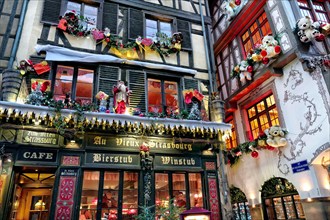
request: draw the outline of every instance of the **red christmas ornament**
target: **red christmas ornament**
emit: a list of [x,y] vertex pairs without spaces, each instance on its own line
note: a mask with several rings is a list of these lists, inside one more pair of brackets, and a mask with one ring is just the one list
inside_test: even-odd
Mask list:
[[110,38],[106,38],[105,40],[106,42],[110,42]]
[[319,34],[321,35],[315,37],[315,40],[319,42],[320,42],[325,40],[325,36],[323,34]]
[[263,57],[267,56],[267,51],[266,50],[262,50],[260,53],[261,56]]
[[110,112],[109,108],[107,111],[106,109],[106,113],[110,113]]
[[252,73],[253,71],[253,66],[248,66],[247,69],[248,72]]
[[267,64],[269,63],[269,58],[265,57],[262,59],[262,63],[266,65]]
[[276,54],[280,53],[281,51],[281,47],[277,45],[277,46],[274,47],[274,50]]
[[235,0],[235,3],[237,6],[241,4],[241,0]]
[[252,150],[251,155],[253,158],[257,158],[259,154],[257,151],[253,151]]
[[269,144],[266,148],[271,151],[275,150],[275,147],[269,146]]

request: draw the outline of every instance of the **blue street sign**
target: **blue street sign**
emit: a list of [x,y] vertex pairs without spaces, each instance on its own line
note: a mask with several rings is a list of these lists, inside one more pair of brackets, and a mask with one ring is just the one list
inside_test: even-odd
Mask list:
[[304,171],[309,170],[309,166],[307,160],[304,160],[299,162],[293,163],[291,165],[293,172],[294,173],[296,173]]

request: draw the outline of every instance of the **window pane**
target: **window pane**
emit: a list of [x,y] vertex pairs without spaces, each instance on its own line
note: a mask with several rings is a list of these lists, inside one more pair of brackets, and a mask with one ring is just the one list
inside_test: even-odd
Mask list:
[[99,171],[84,171],[83,178],[83,184],[81,200],[80,209],[80,215],[85,215],[83,216],[87,219],[96,219],[96,213],[98,201],[99,178],[100,174]]
[[81,8],[81,4],[79,3],[68,1],[67,8],[68,11],[72,11],[73,10],[78,14],[80,14]]
[[162,100],[161,85],[161,81],[156,79],[148,79],[148,110],[149,112],[160,113],[162,112]]
[[175,200],[174,201],[177,206],[182,207],[186,206],[186,196],[185,191],[186,193],[185,175],[183,174],[173,174],[172,179],[173,195],[175,196]]
[[259,117],[261,128],[262,131],[268,128],[269,128],[268,119],[266,114],[264,114]]
[[169,199],[169,189],[168,178],[168,174],[155,173],[155,189],[156,187],[155,200],[156,198],[155,204],[158,205],[167,207]]
[[248,117],[251,118],[256,115],[256,112],[254,107],[250,107],[252,108],[248,109]]
[[157,30],[157,21],[148,19],[146,19],[146,36],[147,38],[151,38],[155,37],[158,31]]
[[257,119],[255,119],[251,121],[250,122],[252,134],[253,139],[257,138],[259,134],[259,128],[258,124]]
[[260,101],[257,105],[257,109],[258,113],[259,113],[265,110],[265,105],[263,101],[261,103]]
[[197,173],[190,173],[189,175],[189,179],[190,197],[190,206],[193,207],[199,207],[203,208],[203,200],[202,187],[201,178],[201,174]]
[[179,111],[178,100],[178,86],[176,82],[167,81],[166,80],[164,84],[165,88],[165,97],[166,101],[167,113],[168,114],[174,113]]
[[124,173],[123,194],[123,204],[122,211],[123,219],[126,220],[133,219],[134,216],[137,215],[138,211],[138,173],[126,172]]
[[87,5],[85,5],[84,11],[84,15],[88,20],[88,27],[89,29],[96,28],[97,20],[98,8],[96,7],[91,6]]
[[118,198],[119,180],[119,172],[105,172],[104,175],[104,185],[102,197],[102,218],[107,218],[111,217],[113,218],[117,217]]
[[92,96],[93,88],[93,82],[94,72],[93,70],[83,69],[79,69],[78,71],[78,75],[76,87],[76,101],[81,101],[82,105],[83,104],[91,103],[93,95]]
[[171,23],[165,22],[160,22],[160,32],[165,33],[169,38],[172,34],[171,27]]
[[71,95],[72,83],[73,79],[74,69],[73,67],[59,65],[57,68],[57,70],[54,88],[54,99],[57,100],[64,100],[67,93]]
[[293,198],[294,196],[294,200],[298,215],[298,218],[305,218],[305,216],[301,202],[300,197],[299,195],[294,195]]

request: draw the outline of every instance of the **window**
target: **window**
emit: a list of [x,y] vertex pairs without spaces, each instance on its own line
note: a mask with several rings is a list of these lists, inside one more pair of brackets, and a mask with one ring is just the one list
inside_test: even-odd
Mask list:
[[275,101],[274,96],[271,94],[265,98],[248,108],[247,107],[247,112],[249,124],[250,126],[250,135],[249,139],[252,140],[256,139],[259,135],[261,133],[266,129],[270,127],[275,125],[279,125],[278,112]]
[[145,34],[147,38],[152,38],[156,37],[157,33],[163,33],[170,37],[172,36],[172,26],[170,21],[158,20],[160,19],[152,18],[146,18],[146,32]]
[[274,177],[264,183],[261,190],[261,195],[263,202],[263,209],[265,220],[290,219],[305,219],[305,216],[302,204],[301,203],[300,197],[298,193],[293,184],[284,178],[280,178]]
[[178,87],[178,83],[174,81],[172,81],[156,79],[149,78],[148,81],[148,112],[157,113],[165,113],[169,115],[173,113],[177,113],[179,110],[179,105],[178,96],[179,92]]
[[239,63],[241,60],[241,55],[240,51],[238,47],[238,44],[236,39],[234,39],[230,44],[216,56],[216,60],[217,70],[216,78],[219,91],[222,99],[225,100],[238,89],[239,82],[238,82],[237,78],[231,78],[231,72],[235,65]]
[[232,185],[230,188],[230,192],[232,207],[234,218],[232,219],[239,220],[250,220],[252,219],[251,216],[248,202],[247,201],[246,195],[238,188]]
[[[84,171],[83,181],[83,185],[80,208],[80,219],[122,219],[124,220],[133,219],[138,212],[138,172],[118,171]],[[99,190],[100,185],[103,187]],[[103,180],[100,184],[100,179]]]
[[225,123],[228,123],[232,125],[231,129],[231,133],[232,133],[230,137],[225,140],[226,142],[226,148],[229,149],[235,148],[237,145],[236,129],[235,128],[234,120],[232,118],[230,119]]
[[327,10],[326,12],[325,4],[320,1],[304,0],[298,0],[298,4],[301,12],[303,16],[308,16],[311,18],[315,21],[320,21],[324,23],[326,23],[330,22],[328,14]]
[[[203,199],[202,188],[201,173],[155,173],[155,185],[156,189],[155,194],[155,204],[158,206],[167,207],[170,199],[174,198],[175,205],[189,209],[191,207],[203,207]],[[189,185],[190,193],[187,189],[187,181]]]
[[54,94],[54,100],[64,100],[68,95],[71,99],[84,104],[91,103],[93,98],[93,90],[94,74],[94,70],[77,67],[58,65],[57,70],[55,77]]
[[88,29],[96,28],[97,26],[97,21],[98,9],[97,5],[91,5],[81,2],[83,3],[72,1],[68,1],[67,6],[67,10],[70,11],[74,10],[77,14],[83,16],[89,21],[81,25],[83,25]]
[[254,49],[256,44],[261,44],[262,38],[267,35],[272,33],[267,17],[265,12],[263,12],[241,37],[246,55],[250,52],[251,49]]

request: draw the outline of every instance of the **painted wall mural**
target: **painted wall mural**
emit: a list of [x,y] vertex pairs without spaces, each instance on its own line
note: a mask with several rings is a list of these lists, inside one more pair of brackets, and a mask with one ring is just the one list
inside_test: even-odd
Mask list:
[[[309,146],[306,142],[310,136],[315,135],[325,129],[323,124],[327,123],[330,124],[330,108],[328,92],[324,85],[324,80],[321,69],[317,67],[312,73],[305,72],[301,69],[297,68],[297,64],[291,66],[291,69],[284,80],[284,98],[283,96],[284,105],[292,105],[297,109],[297,104],[301,107],[297,113],[303,117],[300,118],[299,129],[293,131],[289,131],[288,144],[289,150],[285,148],[283,149],[279,149],[278,156],[278,162],[277,167],[282,174],[287,175],[290,171],[290,163],[297,160],[303,153],[304,147]],[[303,86],[304,80],[306,80],[306,74],[310,74],[311,78],[316,84],[317,90],[322,100],[316,99],[314,94],[310,94],[310,90],[307,91]],[[325,109],[326,115],[320,113],[321,107]]]

